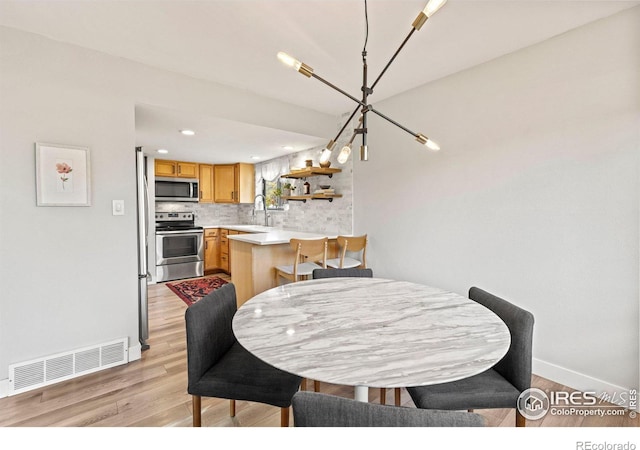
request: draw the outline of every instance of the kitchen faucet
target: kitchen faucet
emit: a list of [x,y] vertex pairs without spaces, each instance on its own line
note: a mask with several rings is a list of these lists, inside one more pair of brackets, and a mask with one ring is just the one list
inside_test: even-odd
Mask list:
[[269,216],[267,212],[266,199],[264,195],[263,194],[259,194],[254,197],[254,212],[255,210],[255,203],[256,199],[261,198],[262,200],[265,218],[265,222],[264,224],[265,226],[269,226],[268,222]]

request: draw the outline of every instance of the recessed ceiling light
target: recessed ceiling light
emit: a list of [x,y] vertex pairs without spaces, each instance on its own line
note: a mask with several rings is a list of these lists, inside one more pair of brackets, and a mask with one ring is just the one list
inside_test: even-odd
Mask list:
[[180,132],[184,135],[192,136],[196,134],[195,133],[193,130],[184,129],[186,130],[180,130]]
[[288,150],[293,150],[293,147],[291,146],[283,146],[283,149]]
[[158,149],[157,152],[163,154],[167,154],[168,152],[168,150],[164,149]]
[[251,156],[251,159],[254,160],[259,160],[262,158],[259,156]]

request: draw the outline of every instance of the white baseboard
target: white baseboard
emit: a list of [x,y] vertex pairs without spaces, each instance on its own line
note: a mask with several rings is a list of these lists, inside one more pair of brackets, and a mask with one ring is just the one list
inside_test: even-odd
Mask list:
[[141,359],[142,354],[141,345],[138,341],[136,344],[128,348],[128,361],[129,362]]
[[0,398],[3,398],[8,396],[9,388],[9,379],[3,379],[1,380],[0,381]]
[[[628,392],[633,389],[638,390],[638,387],[625,387],[613,384],[564,367],[534,358],[532,370],[534,374],[576,390],[584,392],[589,391],[595,392],[598,396],[604,393],[611,395],[615,393]],[[640,404],[636,409],[640,410]]]

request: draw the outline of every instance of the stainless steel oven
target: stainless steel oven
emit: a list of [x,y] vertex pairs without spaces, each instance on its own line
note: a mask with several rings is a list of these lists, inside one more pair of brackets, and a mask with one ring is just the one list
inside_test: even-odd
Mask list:
[[177,279],[204,276],[204,259],[203,228],[194,226],[194,214],[183,212],[168,213],[156,212],[156,273],[158,281],[168,281]]

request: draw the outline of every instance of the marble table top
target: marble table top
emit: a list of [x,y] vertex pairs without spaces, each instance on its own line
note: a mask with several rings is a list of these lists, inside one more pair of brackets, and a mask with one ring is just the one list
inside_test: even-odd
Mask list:
[[491,367],[505,355],[510,345],[510,333],[503,321],[491,311],[468,298],[436,288],[408,282],[374,278],[330,278],[293,283],[271,289],[255,296],[240,307],[233,319],[233,330],[240,344],[264,361],[278,368],[309,379],[342,385],[392,388],[436,384],[462,379],[482,372]]

